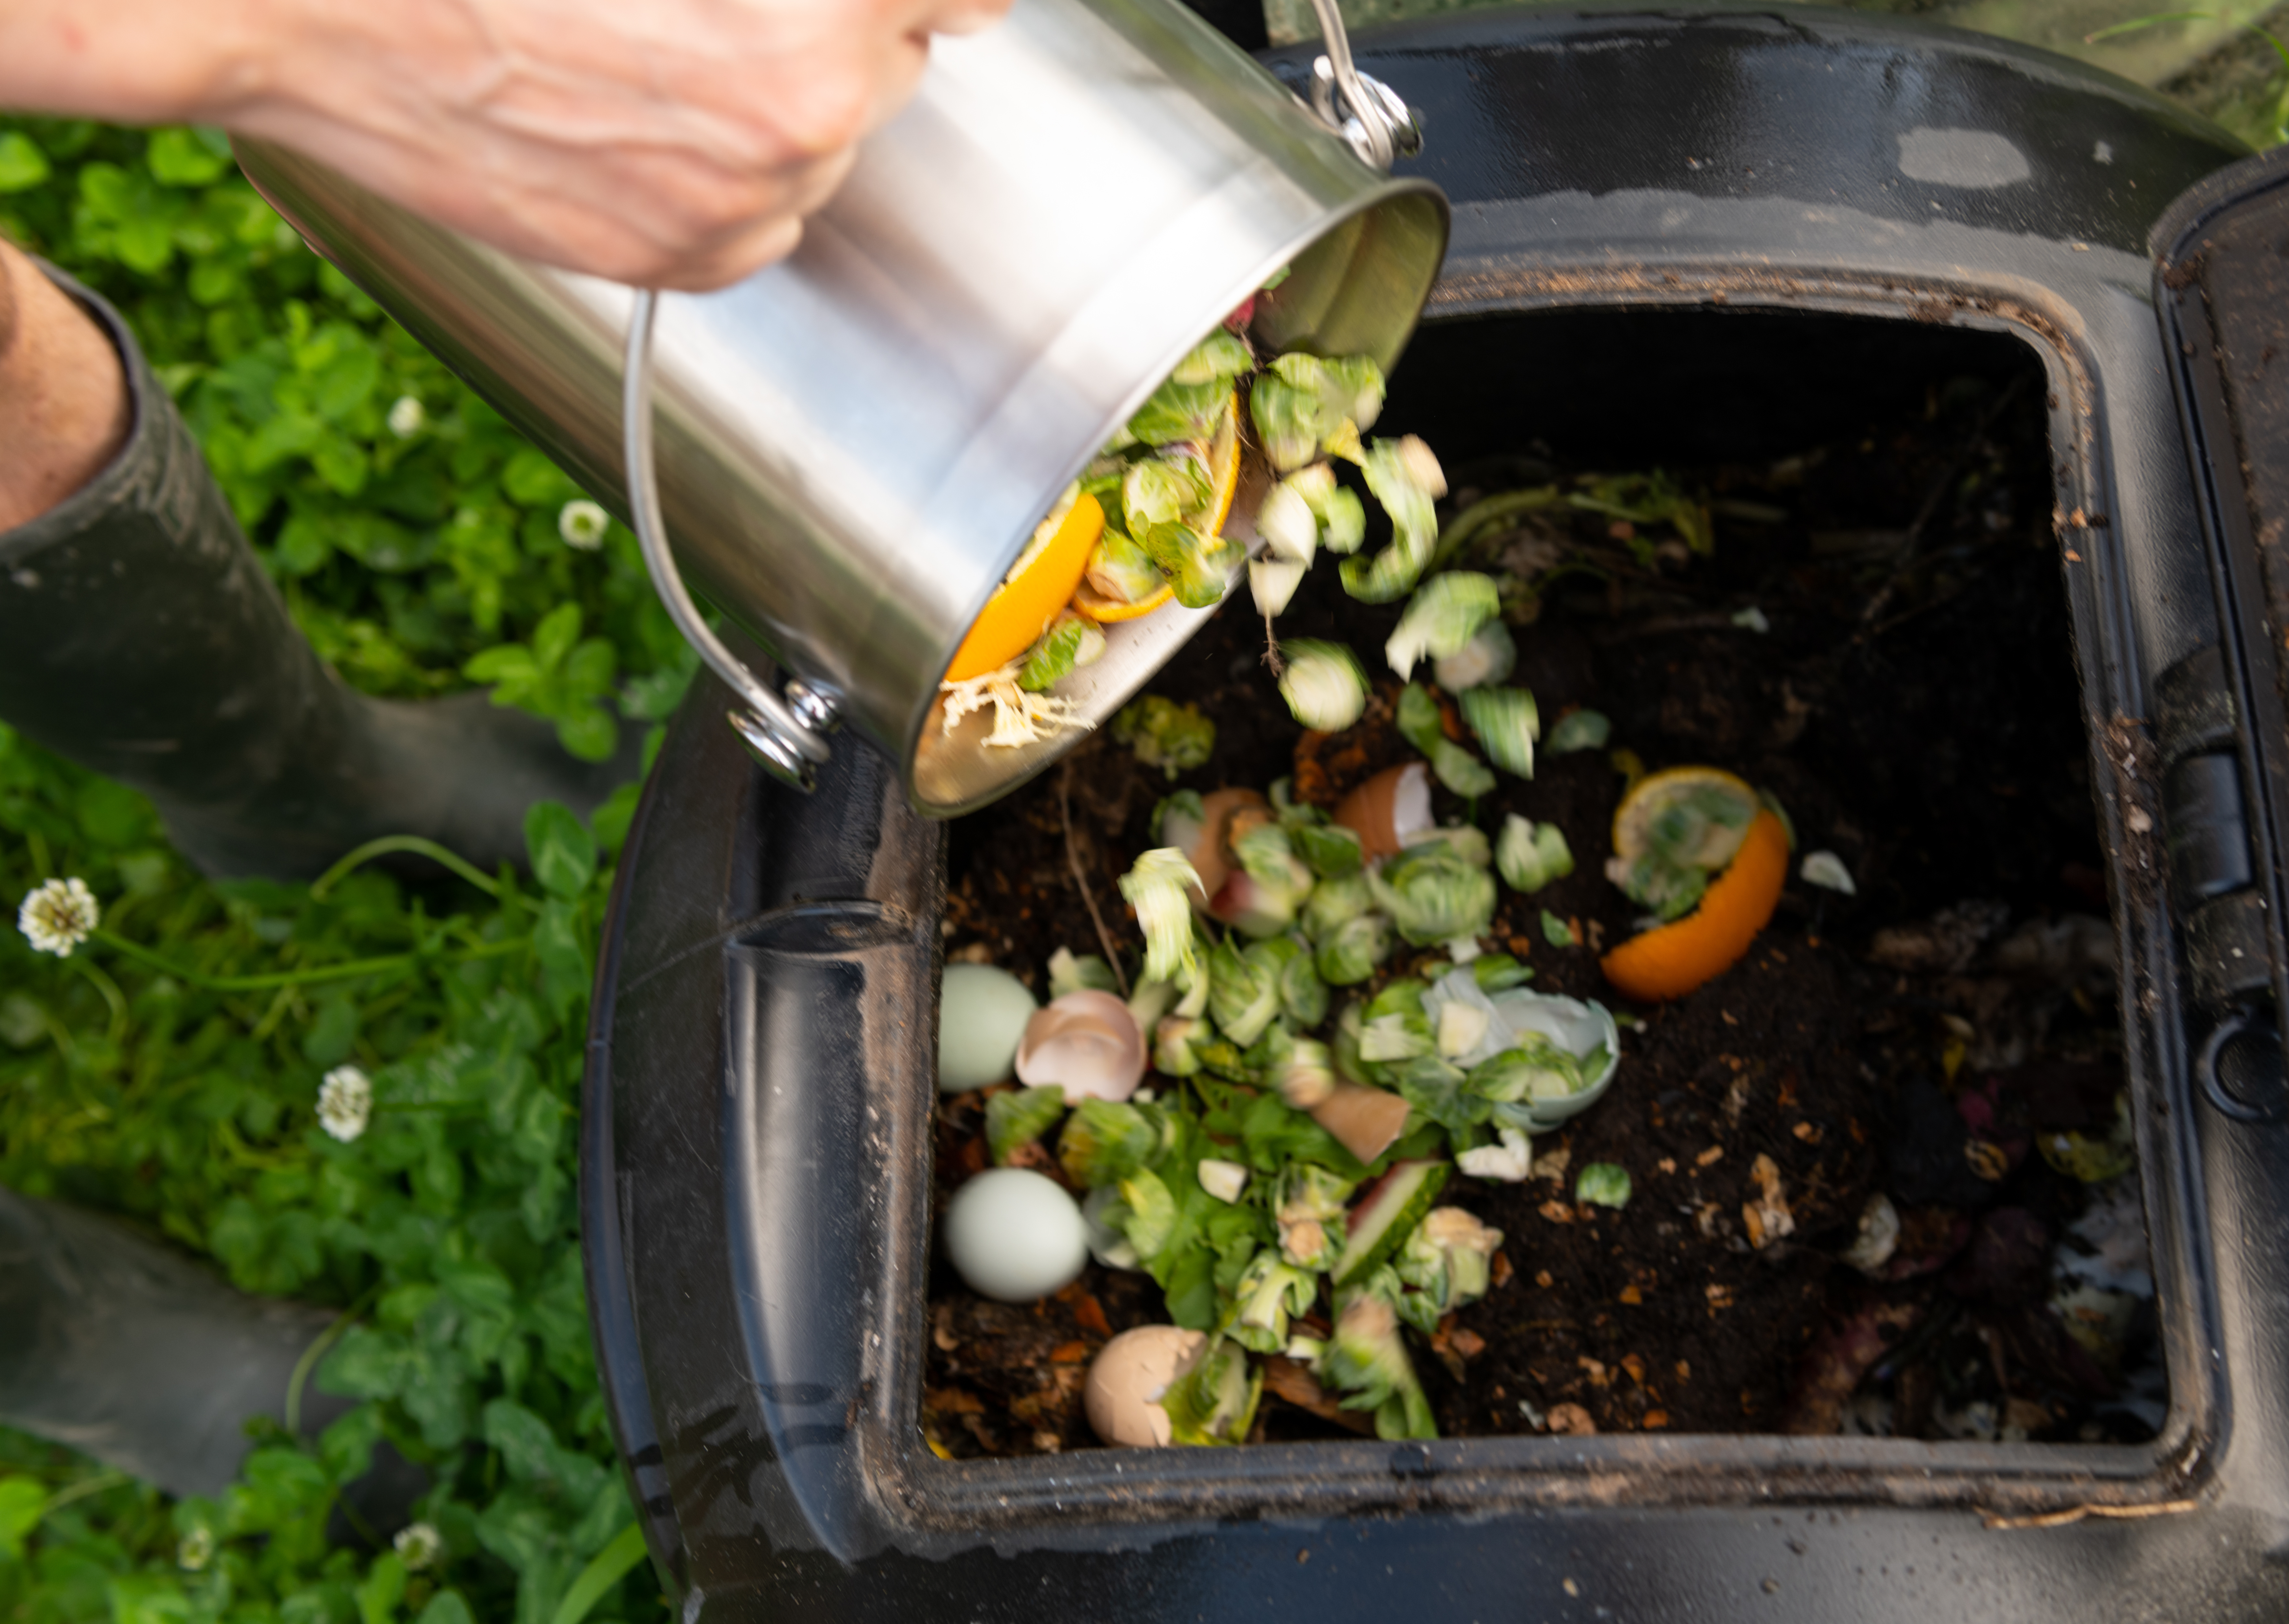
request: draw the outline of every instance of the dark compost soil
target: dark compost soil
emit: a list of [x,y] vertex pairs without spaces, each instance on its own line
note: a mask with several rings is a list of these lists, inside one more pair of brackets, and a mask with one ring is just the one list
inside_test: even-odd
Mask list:
[[[2092,1194],[2037,1147],[2065,1132],[2104,1136],[2122,1081],[2102,872],[2051,502],[2040,374],[2027,366],[1934,380],[1878,421],[1838,412],[1834,434],[1780,460],[1670,468],[1717,503],[1714,554],[1688,559],[1672,540],[1648,564],[1598,514],[1536,522],[1478,567],[1530,569],[1561,553],[1600,565],[1547,577],[1535,619],[1513,630],[1546,727],[1577,705],[1612,718],[1611,748],[1543,759],[1530,783],[1504,775],[1475,818],[1491,834],[1511,811],[1563,828],[1578,870],[1528,899],[1503,888],[1495,934],[1536,972],[1535,990],[1615,1000],[1596,956],[1630,934],[1637,909],[1602,877],[1624,748],[1649,768],[1705,761],[1776,794],[1806,850],[1835,851],[1858,884],[1849,897],[1791,878],[1777,914],[1742,963],[1677,1004],[1639,1011],[1611,1093],[1563,1131],[1535,1139],[1535,1174],[1520,1185],[1456,1178],[1445,1193],[1506,1236],[1493,1288],[1415,1355],[1443,1432],[1878,1430],[1902,1436],[2108,1439],[2149,1436],[2160,1391],[2149,1326],[2086,1348],[2048,1305],[2054,1246]],[[1100,735],[1029,788],[950,830],[946,952],[1006,967],[1043,994],[1053,951],[1106,951],[1081,890],[1085,882],[1132,974],[1142,948],[1114,882],[1149,840],[1153,803],[1172,787],[1258,786],[1292,771],[1304,795],[1328,803],[1352,781],[1411,753],[1391,729],[1391,679],[1358,728],[1333,739],[1302,735],[1277,696],[1244,591],[1157,678],[1151,690],[1200,705],[1218,728],[1213,760],[1173,784]],[[1110,1333],[1164,1317],[1150,1278],[1095,1267],[1056,1299],[1017,1308],[975,1299],[941,1260],[933,1269],[924,1428],[941,1453],[1022,1453],[1094,1445],[1078,1400],[1088,1360]],[[1280,623],[1281,634],[1341,637],[1376,666],[1396,610],[1352,603],[1321,567]],[[939,1196],[987,1164],[977,1095],[940,1103]],[[1879,1190],[1902,1216],[1903,1238],[1880,1278],[1838,1261]],[[1456,466],[1449,513],[1477,493],[1572,474],[1535,454]],[[1626,1167],[1636,1193],[1623,1211],[1574,1204],[1572,1171],[1595,1160]],[[1259,1421],[1270,1439],[1342,1436],[1337,1426],[1280,1401],[1276,1371]],[[1544,910],[1575,938],[1552,946]]]

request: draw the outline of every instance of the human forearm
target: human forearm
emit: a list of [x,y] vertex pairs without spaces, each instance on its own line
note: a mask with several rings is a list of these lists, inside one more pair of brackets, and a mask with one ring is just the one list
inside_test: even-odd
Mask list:
[[23,253],[0,240],[0,534],[38,517],[76,491],[104,467],[126,438],[132,412],[120,359],[108,337],[77,304],[57,289]]
[[851,146],[902,103],[925,63],[929,33],[977,27],[1001,12],[1008,0],[0,0],[0,105],[139,122],[200,121],[273,138],[306,151],[412,209],[520,253],[631,282],[675,287],[719,286],[793,247],[802,216],[821,204],[849,165]]

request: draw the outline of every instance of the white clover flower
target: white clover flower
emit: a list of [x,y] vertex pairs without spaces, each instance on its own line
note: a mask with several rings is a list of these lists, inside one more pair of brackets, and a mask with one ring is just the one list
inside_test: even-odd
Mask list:
[[578,550],[594,551],[602,545],[610,523],[609,515],[600,505],[588,499],[575,499],[565,504],[560,511],[558,527],[560,535],[566,545]]
[[434,1564],[443,1554],[443,1543],[440,1532],[434,1525],[425,1522],[416,1522],[399,1531],[393,1540],[395,1550],[409,1572],[419,1572]]
[[401,439],[411,438],[426,426],[427,418],[426,410],[421,402],[411,394],[398,397],[391,408],[386,419],[392,434]]
[[95,897],[83,880],[77,878],[51,879],[26,896],[20,908],[17,925],[36,951],[67,957],[92,933],[100,922],[100,911]]
[[323,1079],[316,1110],[322,1126],[331,1136],[347,1143],[358,1138],[367,1127],[372,1106],[372,1086],[365,1072],[353,1065],[343,1065],[327,1072]]
[[215,1541],[211,1530],[202,1524],[185,1535],[179,1541],[177,1557],[179,1568],[194,1572],[203,1571],[207,1567],[214,1554]]

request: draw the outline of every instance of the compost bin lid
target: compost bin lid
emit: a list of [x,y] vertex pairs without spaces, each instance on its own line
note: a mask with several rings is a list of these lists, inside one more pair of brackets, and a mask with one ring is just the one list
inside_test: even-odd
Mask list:
[[2156,722],[2166,771],[2201,751],[2213,761],[2236,755],[2254,884],[2197,903],[2181,896],[2198,997],[2213,1009],[2271,991],[2278,1010],[2289,1010],[2289,961],[2276,922],[2288,917],[2289,837],[2289,652],[2281,637],[2289,622],[2289,147],[2238,162],[2205,177],[2172,203],[2149,236],[2156,264],[2155,300],[2173,372],[2226,639],[2220,649],[2205,651],[2206,677],[2186,682],[2175,669],[2158,681]]

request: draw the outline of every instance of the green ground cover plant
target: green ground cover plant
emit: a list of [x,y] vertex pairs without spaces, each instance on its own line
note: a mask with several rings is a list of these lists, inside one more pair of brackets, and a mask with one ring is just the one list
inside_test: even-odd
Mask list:
[[[361,1402],[307,1445],[282,1429],[259,1438],[237,1483],[218,1498],[178,1501],[39,1440],[0,1431],[0,1620],[361,1624],[652,1619],[662,1606],[622,1487],[592,1361],[575,1225],[575,1115],[594,946],[635,789],[627,785],[588,823],[546,804],[527,820],[530,874],[468,869],[415,884],[360,860],[311,885],[207,881],[172,849],[147,801],[0,728],[0,897],[9,908],[52,877],[83,879],[103,912],[96,935],[60,959],[0,929],[0,1185],[123,1214],[211,1260],[239,1286],[339,1309],[316,1384]],[[604,760],[626,727],[651,728],[678,703],[694,665],[648,589],[633,538],[304,245],[240,178],[213,132],[0,119],[0,231],[76,275],[122,308],[200,439],[248,534],[320,653],[366,692],[421,697],[476,684],[554,721],[569,751]],[[430,1473],[417,1532],[366,1548],[331,1546],[324,1532],[338,1496],[385,1437]]]

